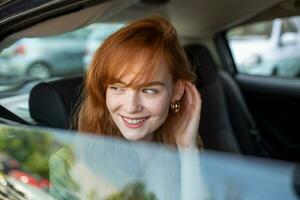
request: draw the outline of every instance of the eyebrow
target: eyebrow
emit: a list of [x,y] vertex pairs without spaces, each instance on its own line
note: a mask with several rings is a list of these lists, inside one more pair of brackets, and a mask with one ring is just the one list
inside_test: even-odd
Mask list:
[[[159,81],[152,81],[154,82],[149,82],[138,85],[137,87],[144,87],[155,86],[159,85],[160,86],[165,86],[165,84]],[[116,79],[115,82],[116,83],[118,83],[124,85],[128,85],[128,84],[120,80]]]

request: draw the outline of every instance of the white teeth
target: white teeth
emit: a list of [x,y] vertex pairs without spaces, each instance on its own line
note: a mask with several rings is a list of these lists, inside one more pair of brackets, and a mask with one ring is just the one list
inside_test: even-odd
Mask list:
[[130,119],[123,117],[124,120],[130,124],[137,124],[142,122],[146,120],[146,118],[140,119]]

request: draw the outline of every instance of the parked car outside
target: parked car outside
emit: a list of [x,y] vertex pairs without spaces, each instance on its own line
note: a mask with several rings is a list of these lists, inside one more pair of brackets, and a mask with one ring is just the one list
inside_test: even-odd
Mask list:
[[57,36],[41,38],[25,38],[18,41],[0,54],[0,76],[12,76],[40,78],[40,79],[71,74],[77,74],[81,73],[83,64],[82,59],[85,49],[85,45],[89,30],[82,30]]
[[232,51],[233,55],[238,71],[242,73],[258,75],[274,75],[284,77],[295,77],[300,75],[300,53],[299,55],[300,47],[300,17],[283,18],[279,18],[271,21],[266,21],[238,27],[229,32],[227,36],[229,40],[229,44]]

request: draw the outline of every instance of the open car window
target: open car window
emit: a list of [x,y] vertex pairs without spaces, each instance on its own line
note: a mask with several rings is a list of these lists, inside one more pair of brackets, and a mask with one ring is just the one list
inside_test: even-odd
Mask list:
[[17,41],[5,49],[0,54],[0,95],[2,93],[16,91],[29,81],[59,77],[63,77],[72,76],[84,73],[95,51],[107,37],[117,30],[122,27],[123,24],[119,23],[96,23],[75,31],[69,32],[63,34],[37,38],[24,38]]
[[298,78],[300,75],[300,56],[299,52],[300,44],[299,36],[300,32],[300,16],[292,16],[294,17],[282,18],[278,18],[271,20],[257,22],[236,27],[228,31],[226,36],[232,53],[237,70],[240,73],[251,75],[268,76],[274,76],[288,78]]
[[29,93],[33,86],[42,81],[46,81],[50,79],[63,78],[73,76],[83,75],[86,71],[96,50],[108,36],[123,26],[123,23],[95,23],[84,28],[63,34],[36,38],[24,38],[17,41],[5,49],[0,54],[0,104],[4,107],[27,121],[31,122],[32,120],[29,113],[28,106]]
[[14,128],[1,125],[0,130],[0,158],[1,174],[0,188],[4,197],[11,199],[138,199],[152,200],[159,199],[297,199],[293,184],[293,175],[295,171],[295,165],[291,163],[285,163],[237,156],[206,151],[175,149],[162,145],[156,144],[132,142],[107,137],[47,129]]

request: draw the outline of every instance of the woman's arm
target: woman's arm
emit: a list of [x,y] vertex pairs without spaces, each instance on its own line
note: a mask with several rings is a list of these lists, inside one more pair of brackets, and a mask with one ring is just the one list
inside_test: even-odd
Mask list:
[[179,147],[180,164],[181,166],[180,170],[181,174],[181,199],[197,200],[201,199],[202,200],[206,200],[211,199],[211,196],[209,192],[208,187],[206,183],[204,178],[203,173],[200,162],[200,154],[197,148],[183,148]]

